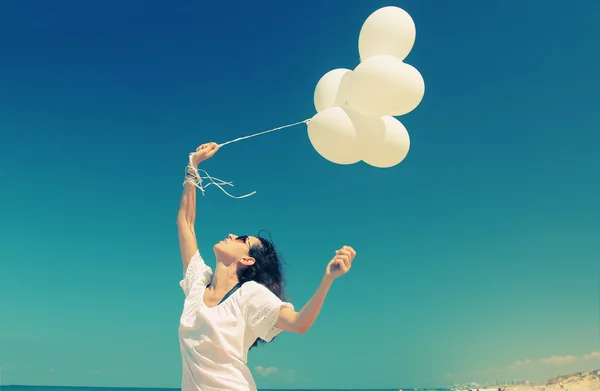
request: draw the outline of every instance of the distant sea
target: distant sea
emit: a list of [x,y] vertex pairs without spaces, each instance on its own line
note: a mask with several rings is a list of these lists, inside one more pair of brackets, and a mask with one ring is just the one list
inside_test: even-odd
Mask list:
[[[130,388],[108,387],[72,387],[50,386],[23,386],[8,385],[4,386],[0,386],[0,391],[179,391],[179,388]],[[353,390],[351,389],[333,389],[329,390],[325,389],[260,389],[260,391],[359,391],[358,389]],[[359,389],[362,391],[398,391],[398,389]],[[448,389],[419,389],[419,391],[448,391]],[[409,389],[403,389],[403,391],[416,391]]]

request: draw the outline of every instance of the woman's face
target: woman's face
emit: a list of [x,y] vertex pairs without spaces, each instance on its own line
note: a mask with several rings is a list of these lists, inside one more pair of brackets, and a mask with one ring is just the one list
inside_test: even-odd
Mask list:
[[249,258],[249,253],[251,246],[260,245],[259,239],[255,237],[245,235],[239,236],[229,234],[225,239],[215,244],[214,251],[217,258],[223,262],[238,262],[244,258]]

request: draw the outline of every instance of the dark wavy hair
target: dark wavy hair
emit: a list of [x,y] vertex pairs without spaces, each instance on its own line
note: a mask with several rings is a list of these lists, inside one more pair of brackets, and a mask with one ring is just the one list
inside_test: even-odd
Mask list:
[[[255,245],[250,248],[249,252],[249,256],[255,259],[254,265],[238,269],[237,274],[239,282],[243,283],[249,281],[254,281],[265,286],[282,301],[287,301],[285,293],[285,283],[283,271],[283,262],[276,250],[272,240],[268,240],[260,236],[261,232],[266,230],[261,230],[256,237],[260,240],[260,245]],[[250,348],[256,347],[260,343],[267,343],[259,337]]]

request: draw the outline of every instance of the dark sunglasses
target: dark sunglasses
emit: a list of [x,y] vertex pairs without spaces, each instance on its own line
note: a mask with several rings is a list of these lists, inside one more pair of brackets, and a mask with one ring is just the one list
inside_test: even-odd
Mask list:
[[241,235],[243,236],[239,236],[234,240],[239,241],[248,244],[249,244],[249,237],[246,235]]

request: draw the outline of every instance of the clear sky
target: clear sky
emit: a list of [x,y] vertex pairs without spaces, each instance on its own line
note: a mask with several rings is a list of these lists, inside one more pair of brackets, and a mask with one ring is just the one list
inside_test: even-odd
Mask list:
[[402,165],[378,170],[364,164],[344,166],[327,162],[311,147],[304,125],[226,146],[205,167],[211,175],[235,182],[234,194],[258,193],[246,200],[232,200],[213,187],[200,198],[197,226],[200,249],[213,266],[212,244],[229,234],[254,234],[263,227],[270,230],[287,263],[288,294],[300,308],[312,294],[336,248],[348,243],[358,251],[351,273],[336,282],[314,327],[305,335],[286,335],[251,352],[250,363],[260,387],[420,387],[499,379],[537,380],[571,370],[600,368],[598,284],[600,253],[600,128],[598,118],[600,103],[600,1],[588,0],[574,2],[530,0],[399,1],[331,0],[232,2],[110,0],[101,2],[4,0],[0,2],[0,216],[0,360],[5,384],[39,384],[178,387],[181,379],[177,329],[183,298],[175,221],[188,151],[207,141],[222,142],[314,116],[313,94],[318,78],[331,69],[358,65],[358,32],[367,15],[383,5],[398,5],[414,16],[418,40],[406,61],[419,68],[426,82],[426,95],[417,110],[400,118],[411,134],[411,151]]

